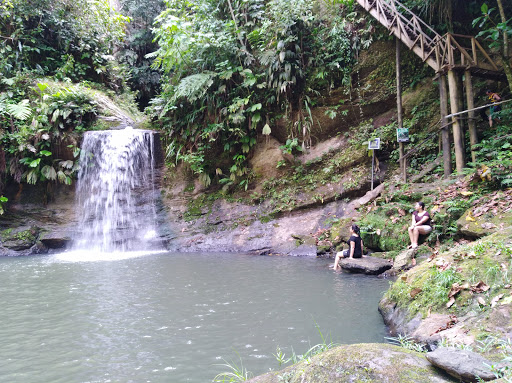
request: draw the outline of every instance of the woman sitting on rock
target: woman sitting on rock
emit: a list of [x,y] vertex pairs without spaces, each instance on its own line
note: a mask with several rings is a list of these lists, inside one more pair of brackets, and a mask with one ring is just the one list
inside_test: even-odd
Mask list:
[[430,233],[432,231],[431,222],[431,218],[429,214],[425,209],[425,204],[422,202],[417,202],[415,206],[415,210],[412,215],[412,224],[408,229],[411,245],[407,248],[411,249],[418,248],[418,243],[419,235],[421,234],[425,235]]
[[349,249],[343,251],[336,254],[335,262],[332,268],[336,271],[339,266],[339,262],[341,258],[361,258],[363,255],[363,242],[360,236],[360,229],[357,225],[353,224],[350,228],[350,233],[351,235],[348,242],[349,246]]

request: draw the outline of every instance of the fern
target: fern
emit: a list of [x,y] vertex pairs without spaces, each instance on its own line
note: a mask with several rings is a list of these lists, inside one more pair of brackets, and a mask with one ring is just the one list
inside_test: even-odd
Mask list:
[[32,111],[29,105],[29,100],[26,100],[26,99],[21,101],[17,104],[7,104],[5,108],[5,109],[11,116],[15,118],[23,121],[28,119],[31,115]]
[[202,97],[208,90],[214,81],[213,81],[217,74],[213,72],[205,72],[196,74],[183,78],[180,82],[176,88],[176,91],[174,95],[174,99],[185,98],[192,102]]

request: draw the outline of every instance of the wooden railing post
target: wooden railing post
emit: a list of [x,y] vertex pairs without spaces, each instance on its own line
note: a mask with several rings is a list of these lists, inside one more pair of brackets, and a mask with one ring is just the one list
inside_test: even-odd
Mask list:
[[[452,117],[452,122],[454,145],[456,161],[456,171],[461,174],[465,166],[464,149],[463,130],[458,116]],[[450,98],[451,113],[454,114],[458,113],[461,109],[460,98],[460,80],[456,77],[460,76],[452,69],[448,71],[448,83]]]
[[443,155],[443,159],[444,177],[448,178],[452,172],[451,153],[450,136],[449,132],[448,121],[446,117],[448,114],[448,102],[447,89],[446,76],[440,73],[439,76],[440,105],[441,121],[441,138]]
[[473,89],[471,72],[467,69],[465,72],[465,82],[466,94],[468,113],[468,123],[470,140],[471,150],[472,162],[476,162],[476,152],[474,147],[478,142],[477,130],[475,118],[474,103],[474,93]]
[[[402,90],[401,67],[401,43],[399,39],[395,37],[396,49],[396,77],[397,99],[397,122],[398,128],[403,128],[403,119],[402,96]],[[402,160],[400,162],[400,167],[403,181],[406,182],[407,180],[407,159],[403,156],[405,156],[405,146],[403,142],[399,142],[399,155]]]

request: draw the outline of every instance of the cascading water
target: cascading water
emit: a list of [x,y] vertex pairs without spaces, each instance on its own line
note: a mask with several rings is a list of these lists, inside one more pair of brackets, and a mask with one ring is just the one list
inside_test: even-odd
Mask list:
[[154,146],[154,132],[128,128],[120,130],[85,132],[80,161],[81,165],[78,176],[77,190],[78,210],[80,224],[75,244],[75,250],[84,250],[104,253],[149,250],[156,249],[156,208],[155,203],[158,191],[155,187],[156,173]]

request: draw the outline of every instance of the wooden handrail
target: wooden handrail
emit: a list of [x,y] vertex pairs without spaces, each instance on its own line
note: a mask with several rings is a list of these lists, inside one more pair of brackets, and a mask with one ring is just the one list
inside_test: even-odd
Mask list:
[[[405,6],[397,0],[357,0],[357,2],[409,48],[415,52],[423,61],[428,63],[437,73],[455,67],[471,69],[475,68],[487,71],[500,72],[500,68],[480,44],[475,37],[448,33],[442,36]],[[464,47],[456,40],[465,38],[470,41],[471,47]],[[484,58],[479,61],[479,55]]]

